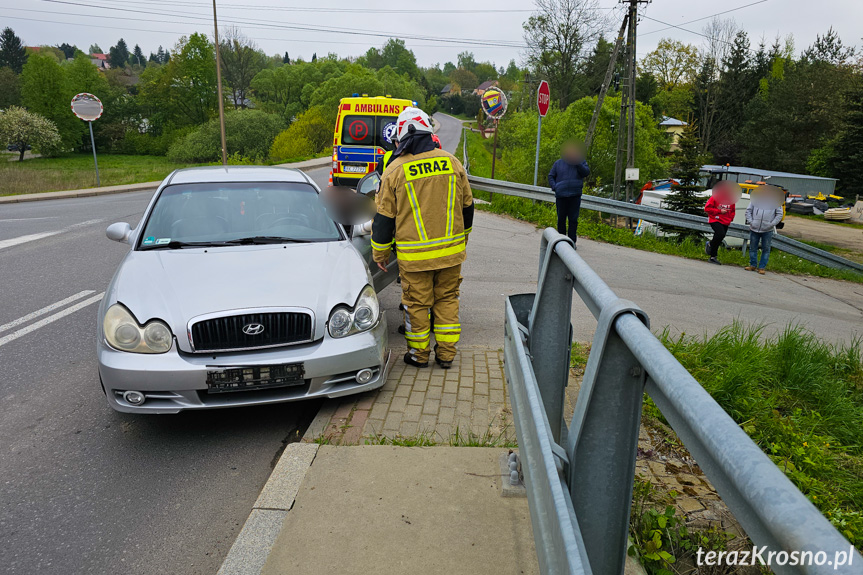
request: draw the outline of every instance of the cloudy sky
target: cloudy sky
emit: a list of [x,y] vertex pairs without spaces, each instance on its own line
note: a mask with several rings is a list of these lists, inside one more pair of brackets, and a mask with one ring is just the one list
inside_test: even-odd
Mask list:
[[[470,49],[478,60],[489,60],[504,66],[512,58],[520,62],[523,54],[522,24],[530,14],[531,3],[520,0],[496,0],[494,12],[484,10],[491,2],[444,0],[429,2],[373,2],[358,0],[218,0],[220,26],[235,25],[269,54],[289,52],[292,58],[335,52],[341,55],[360,55],[371,45],[382,45],[388,36],[401,36],[415,53],[421,66],[456,60],[457,53]],[[11,26],[27,45],[71,43],[85,50],[94,42],[106,51],[122,36],[130,48],[139,43],[145,55],[161,46],[172,48],[179,36],[197,31],[212,34],[212,4],[203,0],[0,0],[0,27]],[[778,35],[793,34],[798,52],[833,25],[845,43],[860,46],[863,33],[863,2],[856,0],[656,0],[646,8],[639,29],[638,55],[647,54],[663,36],[699,45],[704,18],[723,11],[749,33],[754,45],[764,36],[769,42]],[[622,14],[618,0],[598,0],[613,22],[619,22]]]

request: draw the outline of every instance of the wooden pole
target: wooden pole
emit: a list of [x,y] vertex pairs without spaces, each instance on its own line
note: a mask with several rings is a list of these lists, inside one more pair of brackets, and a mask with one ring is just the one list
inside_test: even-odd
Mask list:
[[214,31],[215,35],[215,50],[217,78],[218,100],[221,140],[221,153],[223,166],[227,166],[226,140],[223,95],[220,56],[220,43],[218,30],[216,0],[213,0]]

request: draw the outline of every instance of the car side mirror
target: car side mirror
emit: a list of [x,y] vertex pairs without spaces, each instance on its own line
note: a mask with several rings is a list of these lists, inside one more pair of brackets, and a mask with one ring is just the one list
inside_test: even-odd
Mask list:
[[107,238],[122,243],[128,243],[131,236],[131,228],[130,224],[123,222],[119,223],[114,223],[107,228],[106,233]]
[[381,176],[376,172],[371,172],[362,178],[357,184],[356,190],[358,194],[373,199],[380,187],[381,181]]

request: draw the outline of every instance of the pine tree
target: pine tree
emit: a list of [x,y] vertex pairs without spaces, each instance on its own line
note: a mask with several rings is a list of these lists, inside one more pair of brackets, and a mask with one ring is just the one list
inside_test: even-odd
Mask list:
[[[672,155],[671,177],[678,183],[672,186],[673,191],[665,197],[665,208],[671,210],[684,213],[703,216],[705,199],[701,198],[696,194],[704,189],[699,183],[700,179],[700,171],[704,163],[705,159],[701,151],[701,144],[698,137],[698,128],[691,118],[688,125],[684,127],[678,141],[678,148]],[[688,237],[701,239],[701,233],[693,230],[666,226],[662,226],[663,231],[677,234],[679,242]]]
[[136,44],[133,51],[133,57],[135,64],[142,65],[146,64],[146,60],[140,46]]
[[89,47],[89,54],[99,54],[103,53],[102,49],[101,48],[98,44],[94,44]]
[[7,27],[0,34],[0,67],[7,67],[13,70],[16,74],[20,74],[27,59],[26,51],[20,38],[14,32],[11,28]]
[[117,44],[109,49],[109,62],[112,67],[117,68],[122,68],[129,62],[129,51],[127,45],[122,38],[117,43]]
[[832,176],[839,179],[838,186],[839,191],[847,198],[852,198],[863,186],[863,82],[858,81],[857,86],[845,95],[845,108],[838,135],[832,147],[832,156],[828,163],[832,169]]
[[283,63],[286,64],[290,64],[290,60],[288,52],[286,51],[283,58]]
[[313,53],[311,60],[312,63],[316,63],[317,59],[316,53]]

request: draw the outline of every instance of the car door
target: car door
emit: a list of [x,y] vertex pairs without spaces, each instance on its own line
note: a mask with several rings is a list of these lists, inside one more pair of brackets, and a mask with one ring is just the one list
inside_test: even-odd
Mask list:
[[[375,290],[380,291],[398,278],[398,264],[394,249],[387,267],[387,272],[383,272],[373,260],[373,251],[371,245],[371,232],[372,224],[371,221],[362,224],[354,225],[351,234],[351,242],[365,259],[372,275]],[[373,199],[380,185],[380,175],[373,171],[360,180],[357,185],[357,193]]]

